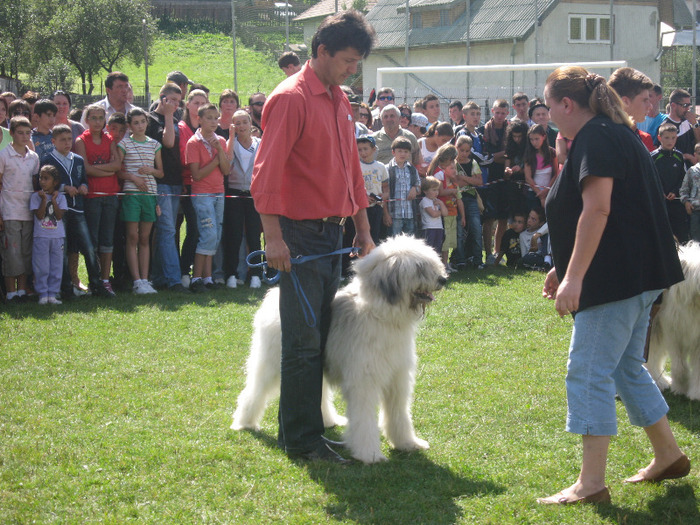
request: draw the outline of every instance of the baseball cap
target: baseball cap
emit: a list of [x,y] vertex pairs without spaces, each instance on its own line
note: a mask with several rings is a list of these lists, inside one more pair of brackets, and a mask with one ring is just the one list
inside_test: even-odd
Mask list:
[[429,126],[429,122],[428,118],[424,115],[420,113],[413,113],[411,116],[411,124],[422,128],[426,128]]

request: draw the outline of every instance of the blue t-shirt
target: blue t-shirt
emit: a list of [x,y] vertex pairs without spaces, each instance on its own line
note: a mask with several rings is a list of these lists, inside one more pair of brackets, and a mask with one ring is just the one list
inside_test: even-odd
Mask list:
[[661,125],[668,115],[663,113],[659,113],[656,117],[651,117],[647,116],[644,122],[637,125],[638,130],[651,134],[654,144],[658,146],[659,145],[658,136],[658,130]]
[[35,129],[32,130],[31,139],[34,146],[35,151],[39,156],[40,162],[43,162],[46,158],[55,148],[52,142],[52,133],[45,134],[41,133]]

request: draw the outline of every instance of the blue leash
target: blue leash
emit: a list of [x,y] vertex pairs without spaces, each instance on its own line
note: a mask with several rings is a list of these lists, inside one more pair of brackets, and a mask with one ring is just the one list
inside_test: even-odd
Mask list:
[[[246,258],[247,265],[251,268],[262,268],[263,272],[263,280],[269,284],[275,284],[280,280],[281,272],[278,271],[270,277],[268,273],[269,268],[265,259],[265,250],[257,250],[250,253]],[[309,302],[301,286],[298,276],[292,267],[290,274],[294,288],[301,304],[307,326],[312,327],[316,326],[316,318]],[[293,265],[298,264],[302,264],[316,259],[349,253],[354,254],[359,254],[359,248],[353,247],[348,248],[343,248],[329,253],[294,257],[289,260]],[[255,263],[251,261],[260,256],[260,262]]]

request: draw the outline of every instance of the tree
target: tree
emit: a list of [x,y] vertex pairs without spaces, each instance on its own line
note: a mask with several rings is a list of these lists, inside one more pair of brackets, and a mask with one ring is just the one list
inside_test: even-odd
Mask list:
[[0,37],[0,72],[4,75],[8,73],[11,78],[18,78],[19,71],[23,69],[23,62],[29,55],[29,50],[26,41],[26,36],[35,25],[34,20],[34,11],[30,0],[1,0],[0,5],[0,27],[2,27],[2,37]]

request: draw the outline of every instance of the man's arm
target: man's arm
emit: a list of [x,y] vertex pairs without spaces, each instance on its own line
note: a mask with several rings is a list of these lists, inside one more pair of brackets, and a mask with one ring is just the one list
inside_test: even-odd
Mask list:
[[360,258],[368,254],[373,250],[375,246],[370,233],[370,227],[366,212],[366,208],[361,208],[352,218],[356,229],[356,233],[352,246],[360,248]]
[[291,271],[291,257],[289,249],[283,239],[278,215],[260,214],[262,224],[264,233],[265,245],[265,253],[268,266],[278,270],[287,272]]

